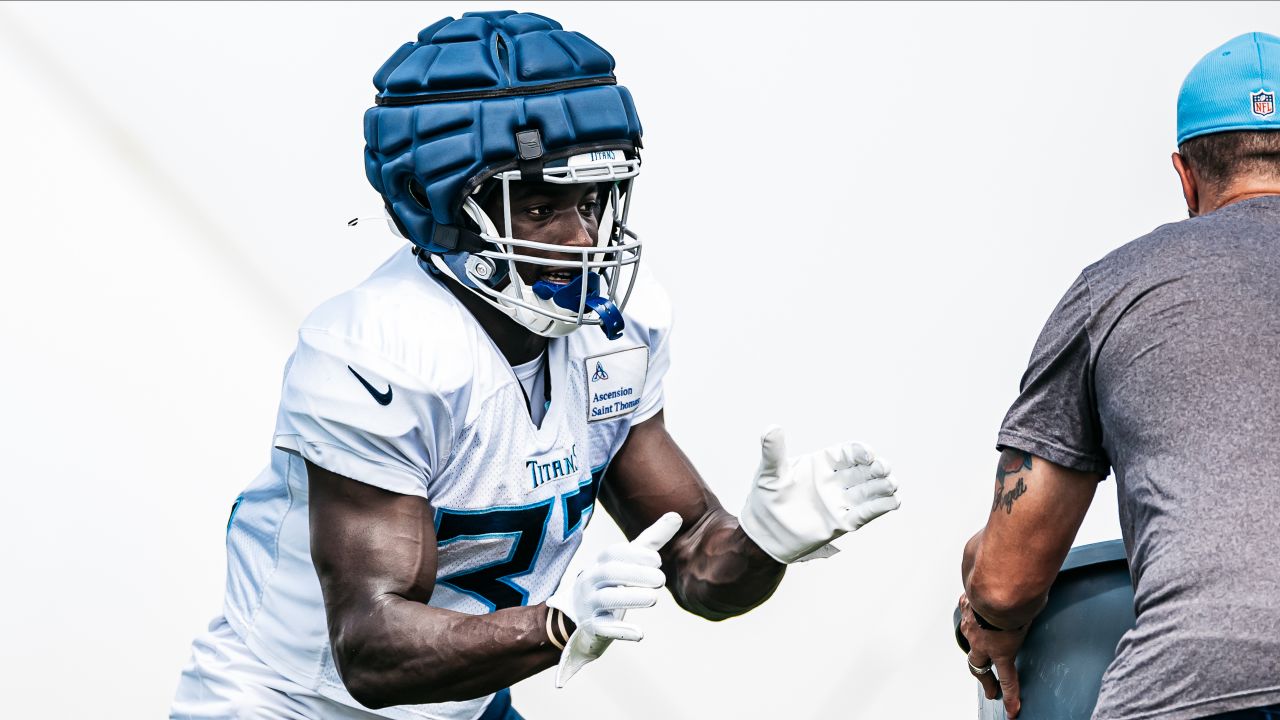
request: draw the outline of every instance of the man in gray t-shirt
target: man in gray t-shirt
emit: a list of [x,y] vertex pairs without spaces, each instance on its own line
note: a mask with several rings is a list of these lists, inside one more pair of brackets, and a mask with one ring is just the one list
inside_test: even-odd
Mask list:
[[1135,592],[1136,626],[1123,637],[1104,680],[1093,718],[1111,720],[1272,717],[1260,708],[1280,704],[1280,137],[1274,92],[1280,79],[1280,37],[1254,33],[1236,38],[1207,55],[1190,73],[1179,96],[1179,151],[1173,157],[1192,219],[1159,227],[1086,268],[1053,311],[1036,345],[1017,398],[997,435],[1001,454],[990,520],[965,548],[961,630],[972,645],[967,662],[991,699],[1000,688],[1010,717],[1021,707],[1014,660],[1028,624],[1038,612],[1100,481],[1114,468],[1118,488],[1120,520]]

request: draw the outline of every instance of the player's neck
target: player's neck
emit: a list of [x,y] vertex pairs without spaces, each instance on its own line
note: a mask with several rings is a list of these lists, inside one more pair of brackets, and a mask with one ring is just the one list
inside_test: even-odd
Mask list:
[[533,360],[545,352],[548,342],[547,338],[532,332],[451,279],[443,277],[446,286],[450,291],[478,321],[511,366],[523,364]]

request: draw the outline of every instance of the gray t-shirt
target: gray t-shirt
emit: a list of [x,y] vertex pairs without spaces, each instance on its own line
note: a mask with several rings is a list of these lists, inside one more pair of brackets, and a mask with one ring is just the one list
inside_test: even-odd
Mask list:
[[1196,718],[1236,709],[1280,703],[1280,195],[1238,202],[1202,217],[1166,225],[1122,247],[1083,271],[1046,323],[1021,382],[1021,394],[1002,423],[997,446],[1020,449],[1068,468],[1105,475],[1113,466],[1118,486],[1120,521],[1135,590],[1136,627],[1124,636],[1105,676],[1094,719]]

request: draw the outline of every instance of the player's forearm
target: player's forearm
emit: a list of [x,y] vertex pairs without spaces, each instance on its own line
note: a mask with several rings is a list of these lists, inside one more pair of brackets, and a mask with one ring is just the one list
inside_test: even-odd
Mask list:
[[718,508],[708,512],[674,543],[668,584],[677,602],[688,611],[710,620],[721,620],[745,613],[767,600],[781,581],[787,567],[770,557],[743,532],[734,516]]
[[1047,596],[1092,500],[1101,476],[1060,466],[1021,449],[1004,448],[998,463],[991,510],[985,528],[966,545],[962,567],[968,601],[985,620],[1000,628],[1020,627],[1030,621],[1043,609]]
[[354,619],[345,626],[330,624],[334,652],[343,681],[354,698],[369,707],[465,700],[495,692],[556,664],[561,653],[548,640],[545,628],[547,607],[543,605],[503,609],[484,615],[471,615],[444,610],[396,596],[386,596],[374,606],[348,614]]

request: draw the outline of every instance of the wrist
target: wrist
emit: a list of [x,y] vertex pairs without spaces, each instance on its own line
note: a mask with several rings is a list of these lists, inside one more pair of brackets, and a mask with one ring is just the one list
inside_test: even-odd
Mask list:
[[1005,628],[994,625],[980,614],[970,604],[970,610],[977,625],[984,630],[998,632],[1017,632],[1023,630],[1026,626],[1025,622],[1022,626]]
[[748,560],[749,566],[758,567],[779,566],[785,570],[787,563],[774,557],[771,553],[763,548],[746,530],[738,518],[734,518],[736,525],[732,531],[732,537],[734,544],[741,548],[743,554]]
[[544,621],[544,629],[548,642],[559,651],[563,651],[573,633],[576,629],[576,625],[566,613],[557,608],[547,605]]

